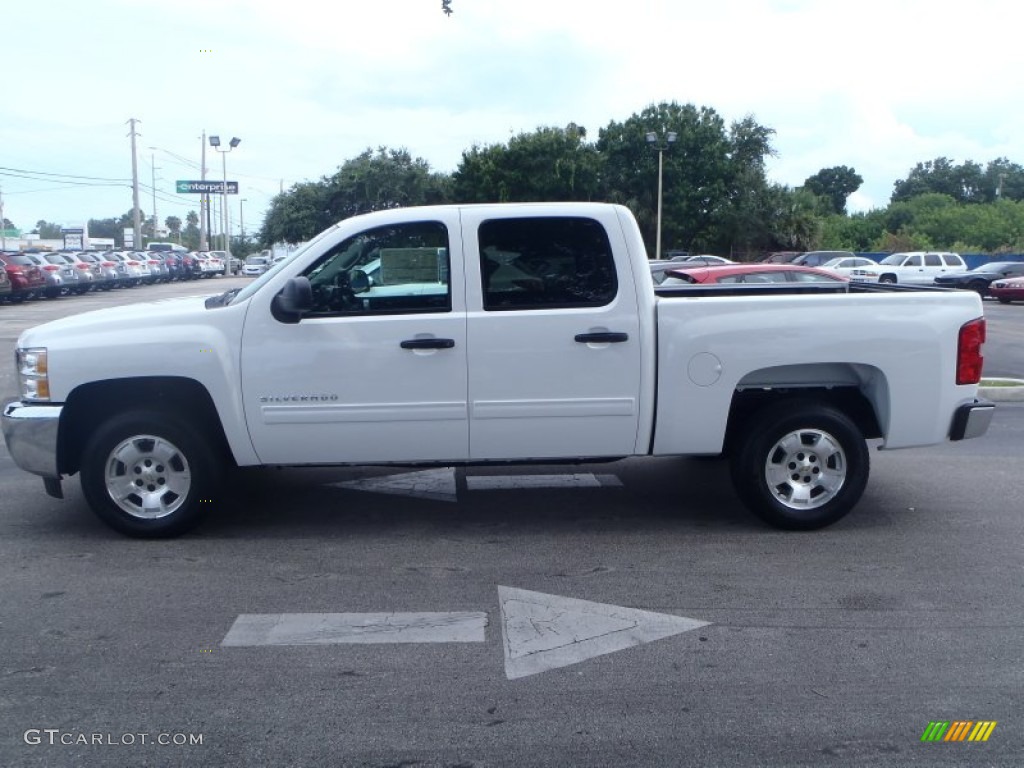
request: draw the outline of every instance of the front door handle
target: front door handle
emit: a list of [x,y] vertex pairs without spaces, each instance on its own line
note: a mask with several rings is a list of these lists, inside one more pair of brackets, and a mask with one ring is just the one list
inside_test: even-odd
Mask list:
[[620,343],[628,341],[628,334],[623,332],[595,332],[591,333],[577,334],[574,340],[579,343]]
[[404,340],[400,342],[401,348],[413,350],[422,349],[447,349],[452,348],[456,345],[454,339],[438,338],[416,338],[418,339]]

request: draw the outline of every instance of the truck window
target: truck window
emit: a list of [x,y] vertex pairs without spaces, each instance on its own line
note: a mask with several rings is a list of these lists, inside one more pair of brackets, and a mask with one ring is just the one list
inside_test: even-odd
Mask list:
[[617,293],[617,279],[611,246],[603,226],[595,220],[579,217],[527,217],[487,220],[479,226],[478,237],[484,310],[496,311],[603,306],[611,302]]
[[925,254],[925,266],[932,267],[937,267],[942,266],[942,262],[938,254]]
[[451,288],[449,278],[448,230],[441,222],[415,222],[381,227],[359,233],[339,243],[304,272],[311,284],[314,304],[310,316],[385,314],[420,312],[443,312],[451,310]]

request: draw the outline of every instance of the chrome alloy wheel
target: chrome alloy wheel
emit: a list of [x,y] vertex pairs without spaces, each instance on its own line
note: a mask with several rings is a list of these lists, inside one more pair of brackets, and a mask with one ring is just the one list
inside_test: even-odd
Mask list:
[[192,479],[189,465],[182,451],[166,439],[151,435],[135,435],[120,442],[111,452],[106,460],[105,483],[107,493],[116,505],[131,516],[141,519],[158,519],[171,514],[184,504],[192,485]]
[[764,468],[764,479],[771,493],[778,502],[791,509],[798,510],[809,510],[822,506],[834,498],[843,487],[847,474],[847,464],[846,457],[838,441],[827,432],[816,429],[799,429],[786,434],[768,452]]

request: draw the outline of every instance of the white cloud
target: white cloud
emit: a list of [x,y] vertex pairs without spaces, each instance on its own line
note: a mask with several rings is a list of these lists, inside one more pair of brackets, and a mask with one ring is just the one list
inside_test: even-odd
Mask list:
[[[439,0],[381,0],[327,4],[316,0],[135,0],[50,0],[45,23],[29,0],[7,0],[4,10],[5,60],[32,63],[5,71],[0,109],[0,166],[123,179],[131,174],[126,119],[140,118],[140,176],[149,183],[149,146],[155,146],[161,194],[171,198],[175,178],[194,178],[197,172],[173,156],[200,159],[200,132],[241,136],[242,144],[228,158],[228,176],[241,180],[250,230],[281,185],[322,177],[367,147],[404,147],[442,171],[454,171],[463,150],[547,125],[583,124],[595,137],[598,129],[662,100],[711,106],[729,122],[748,115],[776,130],[777,157],[768,166],[775,181],[795,185],[824,166],[851,165],[866,179],[863,189],[850,201],[853,209],[886,205],[893,183],[917,163],[940,155],[983,162],[1005,155],[1019,161],[1024,138],[1024,105],[1016,98],[1024,54],[1012,41],[1013,6],[1003,0],[977,0],[973,3],[864,0],[854,6],[827,0],[641,0],[612,4],[581,0],[512,3],[507,0],[452,0],[453,17],[443,16]],[[104,187],[40,192],[41,183],[1,175],[7,217],[28,228],[39,218],[61,221],[118,215],[132,206],[130,190]],[[157,201],[161,215],[183,215],[195,200]],[[211,175],[220,176],[220,158],[208,151]]]

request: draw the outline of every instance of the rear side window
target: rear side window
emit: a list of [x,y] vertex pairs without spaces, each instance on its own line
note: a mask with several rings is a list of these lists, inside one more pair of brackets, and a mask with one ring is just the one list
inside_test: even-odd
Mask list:
[[611,246],[603,226],[595,220],[581,217],[530,217],[487,220],[480,225],[478,233],[484,309],[490,311],[603,306],[611,302],[617,293],[617,279]]
[[953,254],[944,254],[942,258],[947,266],[954,266],[958,267],[962,265],[961,259],[957,256]]
[[938,254],[925,254],[925,266],[933,267],[942,266],[942,263]]

